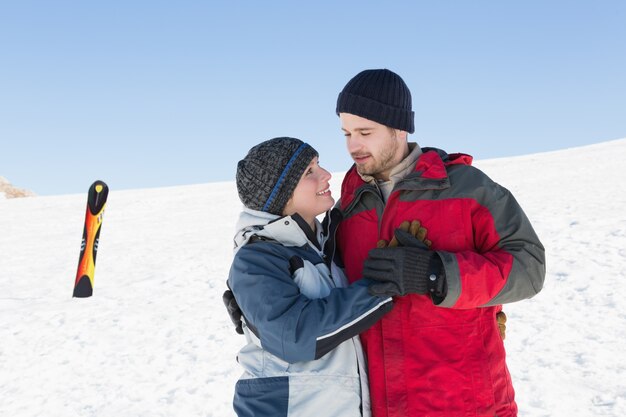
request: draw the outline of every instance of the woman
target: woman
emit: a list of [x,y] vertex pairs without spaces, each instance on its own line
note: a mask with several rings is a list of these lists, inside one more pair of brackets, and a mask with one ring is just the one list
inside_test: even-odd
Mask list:
[[248,344],[238,353],[238,361],[245,371],[235,387],[234,407],[239,417],[246,416],[370,416],[369,397],[363,352],[357,335],[380,319],[392,306],[391,298],[369,295],[368,288],[372,281],[361,280],[349,286],[341,269],[337,267],[334,238],[337,223],[332,211],[328,213],[323,225],[317,220],[317,216],[330,210],[335,203],[329,188],[330,173],[319,166],[317,152],[309,145],[297,139],[282,137],[266,141],[252,148],[238,164],[236,181],[240,199],[245,206],[240,216],[235,237],[235,254],[228,281],[243,314],[243,329]]

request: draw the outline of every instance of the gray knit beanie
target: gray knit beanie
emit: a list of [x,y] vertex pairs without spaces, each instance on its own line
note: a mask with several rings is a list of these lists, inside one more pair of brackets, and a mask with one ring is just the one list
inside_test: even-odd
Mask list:
[[236,177],[236,181],[239,197],[243,204],[250,209],[263,211],[278,215],[282,215],[285,207],[306,168],[318,154],[316,150],[299,139],[286,137],[280,137],[265,141],[251,148],[246,157],[238,162]]
[[392,128],[399,129],[410,133],[414,133],[414,113],[412,109],[412,101],[410,91],[401,77],[388,69],[371,69],[362,71],[351,79],[340,93],[337,100],[336,113],[348,113],[368,119]]

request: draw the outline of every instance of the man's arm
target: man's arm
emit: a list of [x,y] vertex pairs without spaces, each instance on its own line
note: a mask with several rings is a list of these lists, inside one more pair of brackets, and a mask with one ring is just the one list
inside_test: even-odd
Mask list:
[[449,252],[441,251],[437,252],[442,261],[445,272],[447,288],[447,295],[439,305],[443,307],[470,308],[508,303],[532,297],[542,289],[545,276],[545,250],[538,238],[527,217],[511,193],[503,187],[488,179],[488,186],[480,205],[473,211],[472,218],[476,250],[471,251]]
[[432,251],[425,247],[408,243],[410,237],[396,230],[396,236],[408,240],[402,247],[372,249],[364,263],[363,276],[381,282],[370,288],[370,293],[380,295],[430,294],[434,303],[442,307],[466,309],[512,302],[532,297],[542,289],[545,273],[545,251],[524,212],[509,191],[492,181],[480,171],[476,170],[474,179],[480,186],[474,187],[470,193],[465,195],[466,199],[472,202],[471,215],[474,249],[451,252],[442,250]]

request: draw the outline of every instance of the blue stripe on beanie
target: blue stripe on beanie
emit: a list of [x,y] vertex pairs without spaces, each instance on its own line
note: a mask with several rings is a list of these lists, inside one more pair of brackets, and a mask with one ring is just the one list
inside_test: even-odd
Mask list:
[[268,207],[269,207],[276,196],[281,185],[290,168],[300,153],[309,145],[306,143],[302,143],[299,147],[294,153],[286,165],[272,190],[268,199],[263,207],[262,211],[267,211]]

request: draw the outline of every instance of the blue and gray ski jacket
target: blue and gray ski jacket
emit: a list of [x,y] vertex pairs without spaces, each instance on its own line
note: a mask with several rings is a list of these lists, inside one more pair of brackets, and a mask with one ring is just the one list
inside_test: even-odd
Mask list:
[[391,298],[373,297],[367,293],[368,281],[363,279],[349,286],[342,271],[333,261],[335,224],[327,218],[323,227],[318,221],[315,235],[298,215],[281,217],[245,208],[238,221],[238,232],[235,238],[235,254],[228,282],[244,315],[244,328],[247,344],[238,354],[238,361],[245,370],[235,387],[234,406],[238,416],[306,417],[329,416],[370,416],[369,396],[364,358],[358,334],[372,325],[393,307]]

